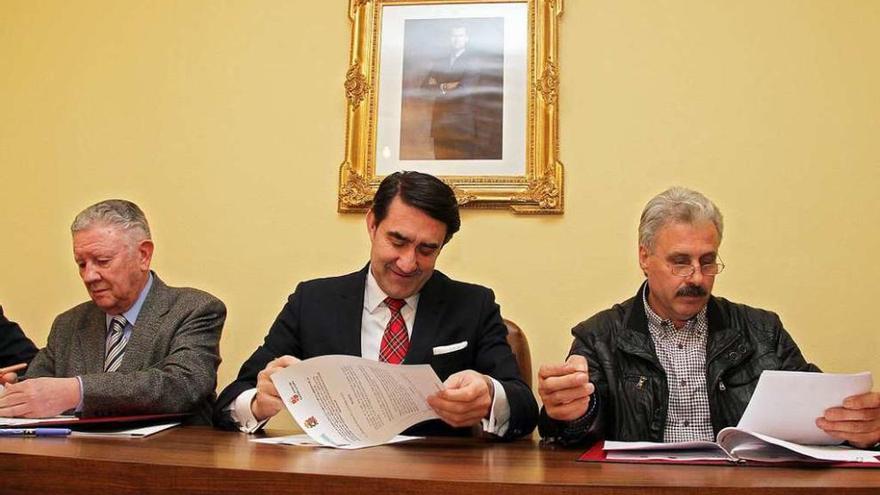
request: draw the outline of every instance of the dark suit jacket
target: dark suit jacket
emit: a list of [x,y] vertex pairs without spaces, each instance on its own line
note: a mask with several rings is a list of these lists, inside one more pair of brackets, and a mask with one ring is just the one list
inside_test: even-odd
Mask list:
[[[474,141],[476,137],[476,113],[479,108],[478,101],[480,89],[479,85],[480,75],[478,60],[471,52],[466,50],[456,60],[453,66],[449,68],[449,57],[445,57],[435,63],[427,78],[435,80],[437,85],[433,88],[435,99],[432,112],[431,129],[431,135],[437,142],[446,143],[462,141]],[[457,87],[444,93],[439,88],[442,83],[458,83]]]
[[27,363],[31,361],[38,351],[33,342],[26,337],[18,324],[8,320],[3,313],[2,307],[0,307],[0,367],[4,367],[20,363]]
[[153,284],[142,306],[118,371],[110,373],[103,373],[106,332],[105,313],[91,301],[79,305],[58,316],[53,323],[46,348],[40,351],[29,367],[26,377],[81,377],[83,386],[83,417],[162,413],[193,413],[188,422],[192,424],[210,424],[212,403],[215,396],[216,372],[220,362],[219,341],[227,310],[222,302],[208,293],[194,289],[169,287],[154,274]]
[[[409,349],[403,364],[430,364],[442,381],[455,372],[470,369],[491,376],[500,382],[504,388],[510,405],[510,422],[505,438],[521,437],[533,431],[537,420],[537,405],[531,390],[521,379],[515,359],[506,340],[506,330],[492,291],[484,287],[453,281],[436,270],[421,291]],[[224,411],[237,396],[256,385],[257,375],[269,361],[283,355],[291,355],[300,359],[332,354],[361,356],[361,328],[364,294],[368,267],[358,272],[338,277],[313,280],[299,284],[270,329],[265,341],[242,366],[237,379],[220,394],[215,408],[214,425],[228,429],[236,428],[229,413]],[[454,429],[437,419],[413,427],[406,433],[415,435],[470,434],[469,428]],[[434,356],[432,348],[466,341],[469,345],[460,351]]]

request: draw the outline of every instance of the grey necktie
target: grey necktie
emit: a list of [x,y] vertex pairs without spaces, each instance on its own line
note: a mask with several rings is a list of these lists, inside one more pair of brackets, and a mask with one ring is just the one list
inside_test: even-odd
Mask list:
[[128,322],[122,315],[112,317],[106,340],[106,352],[104,368],[104,372],[113,372],[117,370],[121,363],[124,352],[124,349],[128,339],[124,339],[124,329]]

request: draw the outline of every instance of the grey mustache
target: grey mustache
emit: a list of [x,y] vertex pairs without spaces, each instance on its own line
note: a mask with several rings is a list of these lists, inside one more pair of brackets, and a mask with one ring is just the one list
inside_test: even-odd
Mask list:
[[676,297],[702,297],[707,295],[707,291],[700,286],[694,285],[688,285],[683,287],[676,292]]

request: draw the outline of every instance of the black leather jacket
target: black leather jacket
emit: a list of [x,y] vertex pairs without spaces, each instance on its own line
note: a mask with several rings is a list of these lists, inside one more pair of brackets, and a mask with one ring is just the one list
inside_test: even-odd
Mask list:
[[[573,328],[574,341],[570,353],[585,356],[588,361],[590,380],[595,386],[596,410],[586,418],[567,423],[550,419],[542,408],[539,429],[541,436],[567,445],[598,438],[623,441],[663,441],[669,397],[666,375],[658,360],[649,329],[640,289],[635,297],[601,312]],[[806,361],[775,313],[734,303],[722,298],[710,297],[707,312],[708,324],[706,366],[706,375],[712,423],[715,434],[725,427],[737,424],[755,388],[761,372],[765,370],[818,371],[818,367]]]

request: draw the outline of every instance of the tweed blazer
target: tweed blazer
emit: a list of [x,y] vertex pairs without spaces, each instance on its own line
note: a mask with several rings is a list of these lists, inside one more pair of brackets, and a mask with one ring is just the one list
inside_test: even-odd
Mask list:
[[104,312],[90,300],[59,315],[53,323],[46,347],[36,355],[25,377],[81,377],[83,392],[82,413],[84,417],[163,413],[191,413],[189,424],[210,424],[219,363],[219,342],[227,310],[220,300],[200,289],[168,287],[153,273],[154,279],[137,319],[118,371],[103,373],[107,326]]

